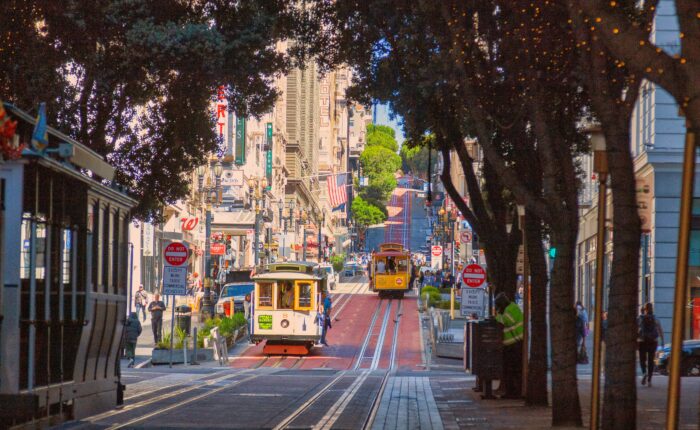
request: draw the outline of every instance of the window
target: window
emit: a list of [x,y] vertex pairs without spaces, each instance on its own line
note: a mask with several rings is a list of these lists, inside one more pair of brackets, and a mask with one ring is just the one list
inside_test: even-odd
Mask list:
[[297,281],[296,284],[295,305],[295,309],[300,310],[313,310],[313,287],[314,283],[311,281]]
[[276,285],[278,286],[277,303],[277,309],[292,309],[293,305],[294,291],[293,281],[281,281]]
[[257,306],[260,308],[272,308],[273,304],[272,300],[274,283],[270,282],[263,283],[257,283],[257,294],[258,302]]

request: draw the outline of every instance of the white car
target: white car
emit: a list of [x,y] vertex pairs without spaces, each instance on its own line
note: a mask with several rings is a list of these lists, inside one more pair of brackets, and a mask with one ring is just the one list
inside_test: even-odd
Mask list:
[[322,264],[324,265],[320,265],[321,269],[325,270],[327,274],[328,280],[328,285],[330,290],[334,290],[336,288],[337,282],[337,275],[334,270],[332,266],[333,265]]

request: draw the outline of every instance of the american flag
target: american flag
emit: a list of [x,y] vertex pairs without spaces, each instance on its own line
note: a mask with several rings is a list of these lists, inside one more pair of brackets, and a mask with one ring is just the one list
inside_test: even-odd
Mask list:
[[346,179],[347,175],[348,174],[344,173],[339,174],[330,176],[327,181],[329,198],[332,207],[334,208],[343,204],[347,202]]

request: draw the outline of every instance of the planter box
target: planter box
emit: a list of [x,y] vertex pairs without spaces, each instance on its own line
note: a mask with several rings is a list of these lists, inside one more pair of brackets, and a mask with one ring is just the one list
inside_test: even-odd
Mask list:
[[[152,354],[152,364],[170,364],[170,349],[153,349]],[[213,348],[197,348],[197,354],[196,361],[201,362],[214,360],[214,353]],[[184,356],[183,349],[173,349],[173,364],[180,364],[184,363]],[[187,350],[188,357],[188,363],[192,361],[194,357],[194,351],[189,349]]]

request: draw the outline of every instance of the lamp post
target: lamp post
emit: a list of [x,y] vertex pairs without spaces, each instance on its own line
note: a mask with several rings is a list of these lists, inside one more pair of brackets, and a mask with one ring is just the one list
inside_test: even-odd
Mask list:
[[259,236],[260,227],[261,209],[264,209],[265,198],[264,191],[267,186],[267,180],[264,178],[250,178],[248,181],[250,205],[254,208],[255,212],[254,227],[254,247],[253,251],[254,255],[254,265],[257,267],[259,263],[259,249],[260,245]]
[[320,264],[322,263],[322,259],[323,253],[321,242],[322,242],[322,234],[321,230],[323,226],[325,223],[325,213],[322,209],[322,217],[318,226],[318,263]]
[[527,391],[528,387],[527,380],[529,356],[529,334],[530,312],[530,295],[529,272],[529,266],[527,246],[527,238],[525,226],[526,218],[525,205],[519,203],[516,205],[519,218],[519,223],[522,235],[523,257],[523,328],[522,355],[522,385],[521,389],[523,396],[527,396]]
[[608,169],[605,136],[600,126],[594,125],[587,130],[590,135],[590,141],[594,157],[594,170],[597,174],[599,182],[598,199],[598,212],[596,246],[596,272],[595,276],[596,286],[594,296],[594,347],[592,384],[590,428],[596,430],[599,426],[599,420],[601,353],[603,298],[604,264],[605,226],[607,199],[607,183]]
[[693,203],[696,148],[696,135],[699,130],[691,127],[691,123],[686,120],[686,132],[682,178],[679,227],[679,236],[677,249],[676,270],[671,348],[669,368],[669,383],[667,399],[667,419],[666,428],[670,430],[678,428],[681,381],[680,382],[683,333],[688,292],[688,263]]
[[302,261],[306,261],[307,246],[306,229],[306,225],[308,218],[308,214],[304,211],[301,216],[303,227],[302,231],[303,239],[303,251]]
[[[209,164],[209,169],[203,165],[198,167],[197,171],[201,195],[205,196],[206,203],[205,246],[205,265],[204,288],[204,294],[202,298],[200,313],[200,319],[205,319],[213,317],[213,304],[211,298],[211,286],[213,282],[211,270],[211,242],[212,206],[218,206],[220,200],[222,165],[218,160],[215,164]],[[208,177],[206,184],[204,180],[207,173],[214,173],[214,178]]]

